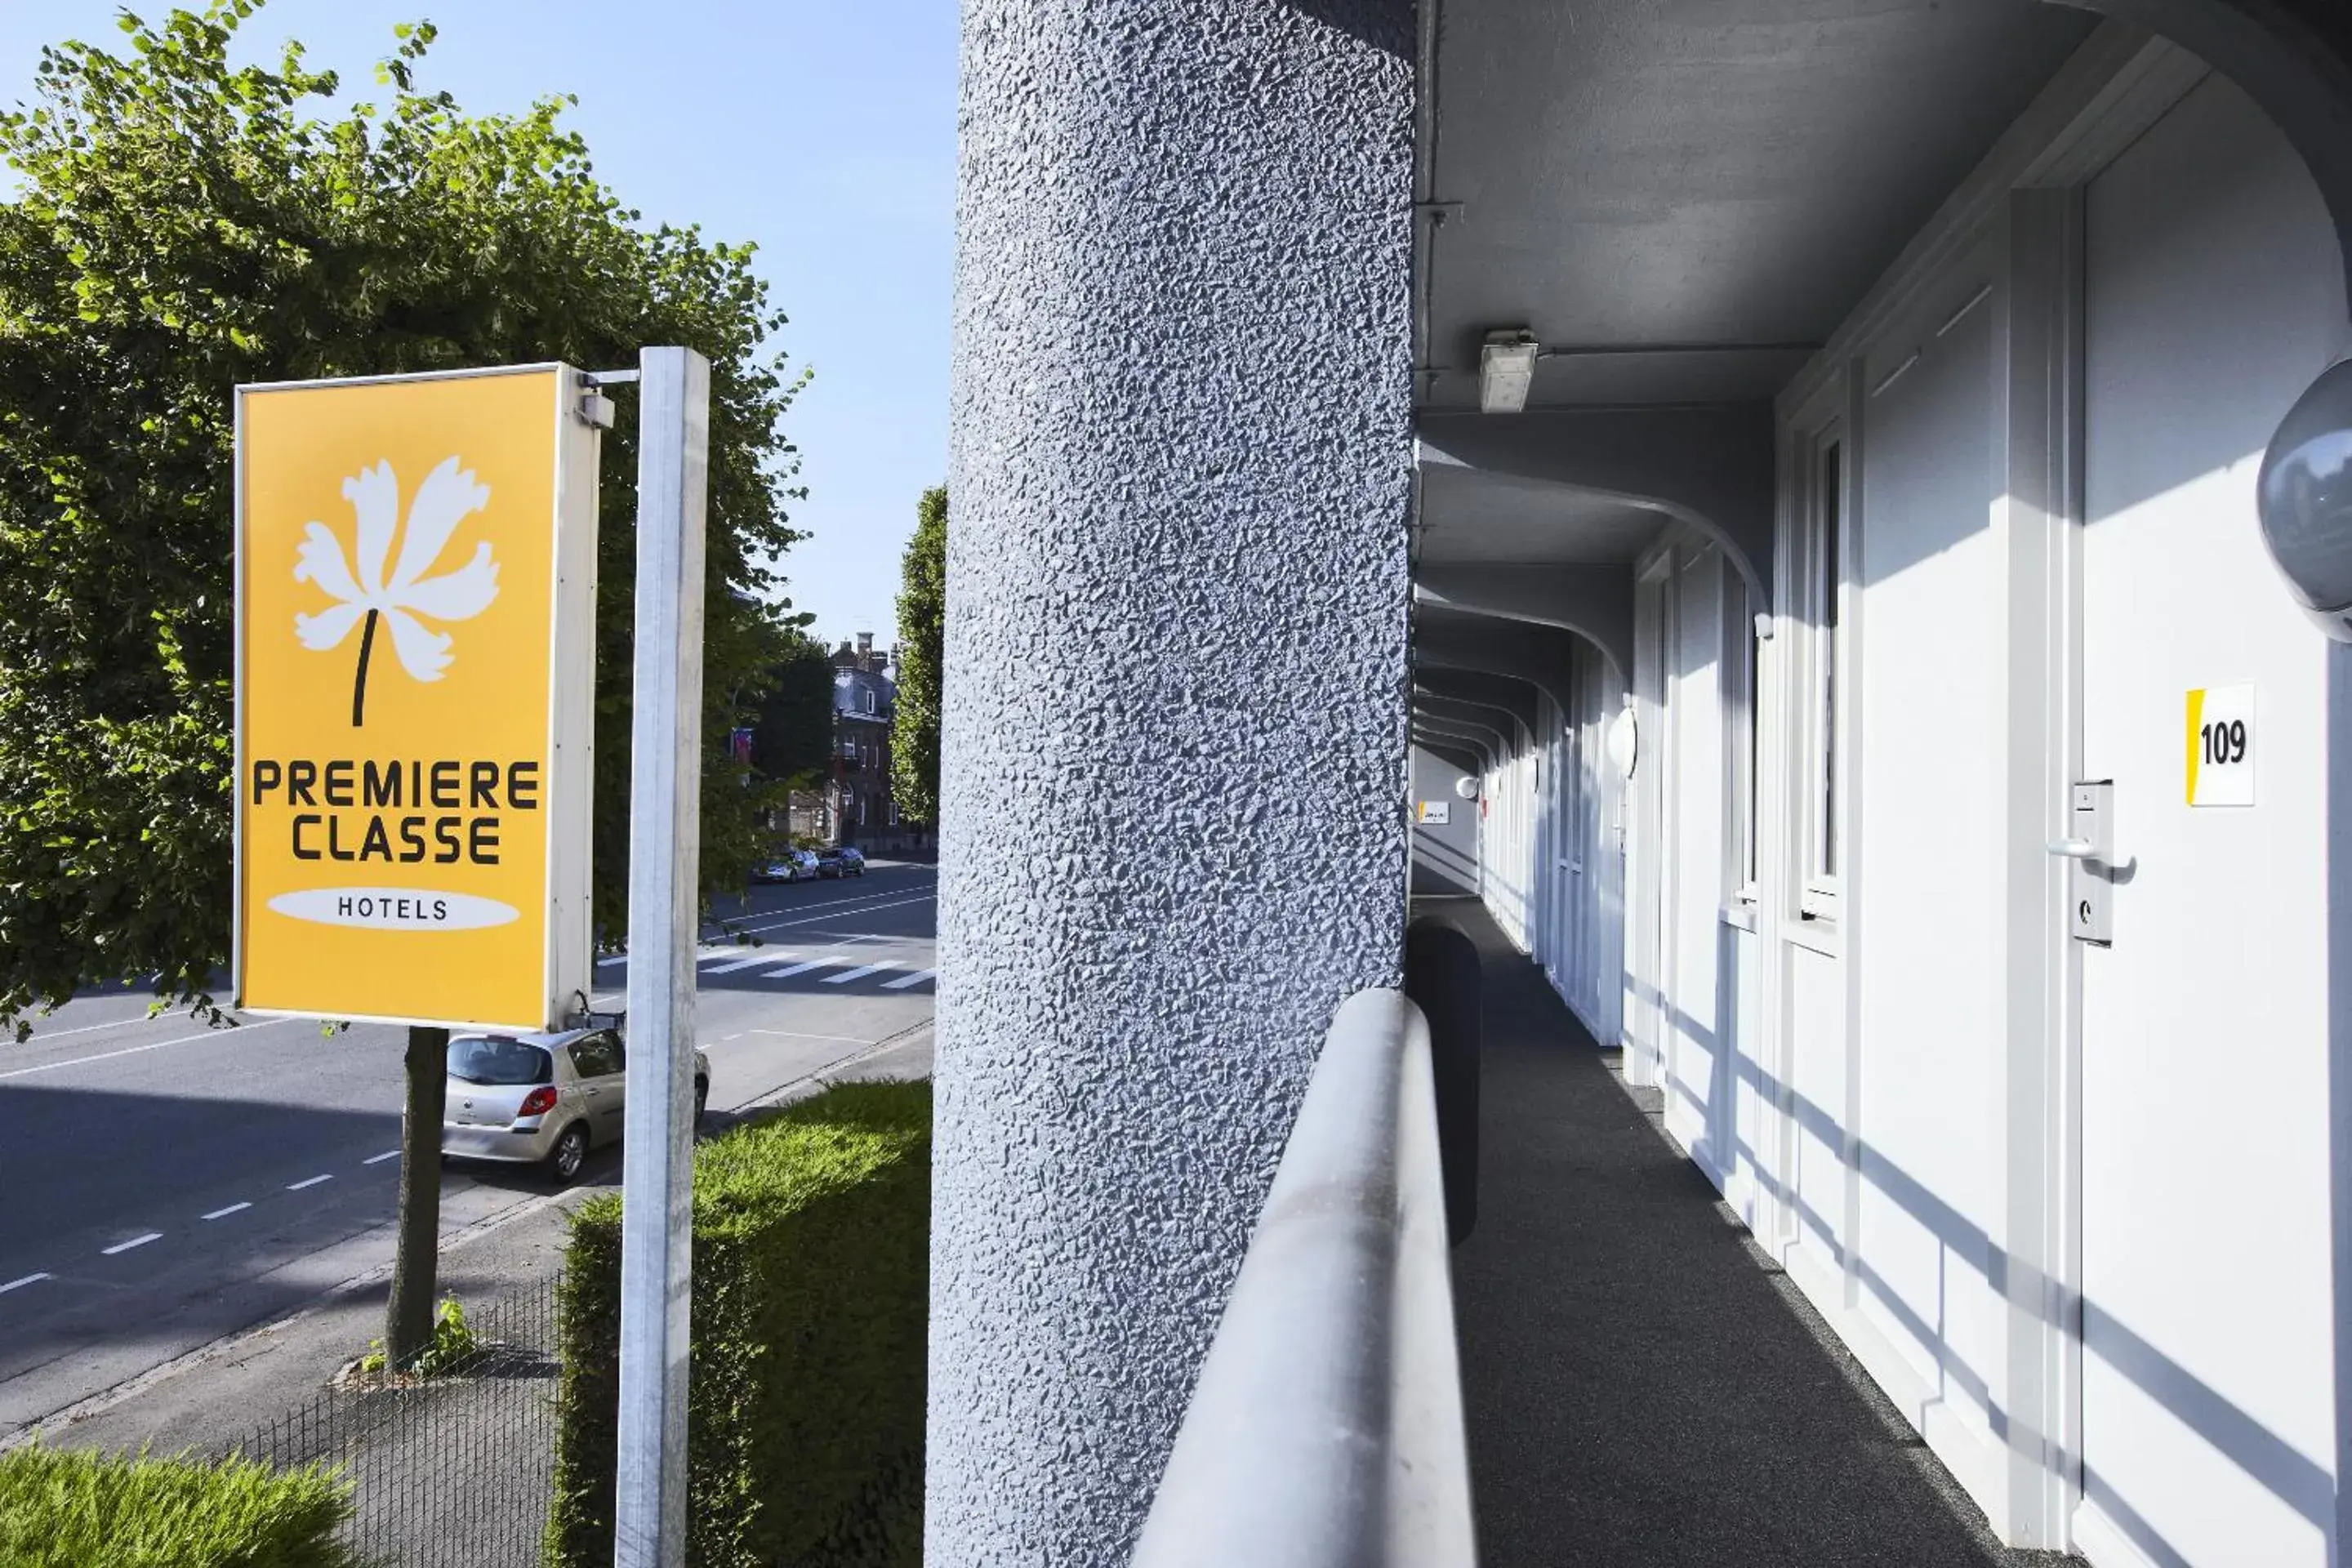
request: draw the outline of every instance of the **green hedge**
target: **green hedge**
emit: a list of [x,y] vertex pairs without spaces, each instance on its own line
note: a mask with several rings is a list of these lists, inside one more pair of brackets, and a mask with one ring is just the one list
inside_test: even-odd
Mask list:
[[0,1455],[0,1568],[352,1568],[362,1561],[333,1537],[350,1509],[348,1482],[318,1466],[277,1473],[262,1463],[236,1458],[218,1462],[51,1449],[34,1444]]
[[[689,1411],[688,1562],[699,1568],[858,1568],[920,1563],[931,1123],[928,1083],[848,1083],[698,1146],[696,1154]],[[603,1568],[611,1562],[621,1204],[609,1194],[583,1205],[575,1215],[559,1309],[562,1372],[549,1560],[559,1568]]]

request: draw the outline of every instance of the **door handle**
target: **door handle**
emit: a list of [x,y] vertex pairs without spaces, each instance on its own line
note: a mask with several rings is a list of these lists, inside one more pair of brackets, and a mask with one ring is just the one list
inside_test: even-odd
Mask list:
[[2050,841],[2045,847],[2049,854],[2055,857],[2083,860],[2095,858],[2098,853],[2098,847],[2090,840],[2077,837],[2068,837]]

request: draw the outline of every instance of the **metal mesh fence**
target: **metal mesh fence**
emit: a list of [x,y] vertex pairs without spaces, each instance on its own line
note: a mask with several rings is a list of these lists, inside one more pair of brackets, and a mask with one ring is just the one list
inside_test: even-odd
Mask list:
[[551,1503],[558,1372],[555,1312],[559,1279],[553,1279],[464,1311],[472,1348],[427,1377],[355,1382],[336,1387],[254,1430],[228,1449],[282,1468],[322,1461],[341,1466],[354,1483],[354,1512],[343,1528],[343,1538],[366,1560],[394,1568],[535,1568],[542,1560],[542,1539]]

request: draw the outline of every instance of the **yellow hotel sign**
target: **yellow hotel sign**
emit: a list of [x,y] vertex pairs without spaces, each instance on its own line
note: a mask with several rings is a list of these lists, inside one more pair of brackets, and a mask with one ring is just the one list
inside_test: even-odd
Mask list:
[[560,1025],[590,983],[588,912],[597,430],[578,416],[582,381],[565,366],[241,387],[237,390],[237,771],[235,981],[244,1009],[346,1019],[538,1029]]

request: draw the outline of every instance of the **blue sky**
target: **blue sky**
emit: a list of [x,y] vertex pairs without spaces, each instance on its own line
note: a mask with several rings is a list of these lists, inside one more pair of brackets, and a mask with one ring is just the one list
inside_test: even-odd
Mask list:
[[[793,519],[811,534],[787,558],[792,597],[832,642],[865,629],[892,642],[898,567],[921,489],[944,478],[955,122],[956,0],[271,0],[241,33],[247,50],[272,56],[286,37],[302,39],[313,64],[341,70],[346,97],[373,91],[373,63],[391,52],[395,22],[429,18],[440,27],[421,85],[450,90],[468,110],[515,110],[549,92],[579,96],[567,120],[586,137],[601,177],[648,218],[698,223],[713,237],[758,242],[757,266],[793,320],[781,344],[816,374],[788,422],[811,493]],[[0,0],[0,103],[29,98],[40,46],[70,37],[113,45],[121,0]],[[133,5],[152,19],[169,5]]]

